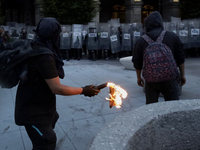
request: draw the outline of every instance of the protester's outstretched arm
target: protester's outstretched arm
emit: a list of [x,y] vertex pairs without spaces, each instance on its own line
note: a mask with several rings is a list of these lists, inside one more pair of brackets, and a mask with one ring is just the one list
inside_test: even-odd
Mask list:
[[45,79],[45,80],[52,92],[52,93],[60,95],[68,96],[72,95],[85,94],[83,95],[88,96],[90,97],[96,95],[101,91],[96,89],[95,88],[94,90],[93,85],[88,85],[82,88],[83,87],[73,87],[64,85],[60,83],[60,81],[59,77],[54,77],[56,78],[49,79]]
[[178,66],[180,71],[180,76],[181,86],[182,86],[186,83],[185,72],[185,67],[184,63],[182,64],[181,64]]

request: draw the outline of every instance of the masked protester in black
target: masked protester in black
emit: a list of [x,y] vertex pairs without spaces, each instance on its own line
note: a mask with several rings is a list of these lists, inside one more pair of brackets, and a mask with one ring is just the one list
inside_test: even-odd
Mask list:
[[[177,79],[172,80],[163,82],[145,82],[143,76],[142,78],[143,61],[144,51],[148,44],[141,36],[136,42],[134,46],[133,53],[132,61],[135,69],[136,69],[137,79],[137,84],[145,88],[146,101],[146,105],[147,104],[158,102],[159,94],[162,93],[164,97],[165,101],[178,100],[179,98],[179,83]],[[183,86],[186,82],[184,65],[185,59],[185,55],[183,49],[183,45],[179,38],[176,34],[172,32],[166,31],[166,33],[163,40],[163,43],[167,45],[171,50],[173,54],[176,64],[179,69],[180,73],[180,85]],[[153,11],[155,12],[150,13],[144,21],[145,29],[146,34],[154,41],[156,41],[156,40],[160,34],[164,29],[162,16],[161,15],[158,11]]]
[[35,31],[36,35],[35,39],[31,43],[32,49],[36,49],[39,47],[45,47],[53,52],[54,56],[47,54],[34,57],[29,59],[28,64],[28,72],[27,79],[24,81],[19,83],[17,91],[16,99],[15,112],[15,120],[16,124],[20,126],[24,126],[32,142],[33,146],[33,150],[55,150],[56,144],[56,135],[53,129],[54,129],[57,119],[58,121],[59,116],[56,110],[56,94],[65,96],[82,94],[89,97],[97,95],[101,91],[94,88],[92,84],[84,87],[73,87],[64,85],[60,83],[60,78],[64,78],[63,62],[61,58],[60,51],[58,44],[61,27],[58,21],[54,18],[43,18],[38,24]]

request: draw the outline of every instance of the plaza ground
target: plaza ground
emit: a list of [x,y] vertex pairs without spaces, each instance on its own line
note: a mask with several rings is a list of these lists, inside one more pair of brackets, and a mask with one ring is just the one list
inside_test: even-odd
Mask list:
[[[109,102],[105,98],[109,96],[109,88],[104,88],[96,97],[86,97],[82,95],[70,96],[57,96],[57,110],[60,116],[60,117],[56,125],[55,131],[57,135],[57,145],[56,150],[88,150],[95,137],[107,123],[111,122],[115,118],[122,114],[139,107],[145,105],[145,96],[142,88],[137,85],[136,72],[133,70],[128,70],[124,68],[119,61],[115,59],[90,61],[86,58],[79,60],[64,61],[65,78],[61,82],[66,85],[80,87],[91,84],[98,85],[108,82],[112,82],[124,88],[128,93],[128,97],[123,100],[122,106],[119,110],[117,107],[109,108]],[[0,150],[31,150],[32,146],[24,127],[16,126],[14,120],[14,111],[16,91],[17,87],[10,89],[0,89]],[[182,92],[179,98],[183,100],[194,99],[199,99],[200,95],[199,88],[200,90],[200,58],[187,58],[185,62],[186,85],[182,86]],[[164,102],[163,97],[159,97],[159,102]]]

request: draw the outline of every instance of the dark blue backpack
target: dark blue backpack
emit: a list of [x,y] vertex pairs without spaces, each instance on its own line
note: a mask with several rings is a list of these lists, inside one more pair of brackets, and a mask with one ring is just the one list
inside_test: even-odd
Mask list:
[[43,47],[40,47],[36,49],[32,49],[28,40],[19,40],[5,45],[4,49],[0,51],[0,86],[3,88],[11,88],[15,86],[19,83],[19,81],[25,78],[26,77],[27,69],[27,63],[28,58],[33,57],[39,55],[48,54],[53,55],[53,52],[47,48]]
[[174,79],[176,79],[178,75],[178,71],[176,63],[174,59],[174,57],[171,50],[167,45],[162,42],[166,31],[162,31],[159,37],[158,37],[156,41],[154,41],[148,36],[146,34],[141,37],[149,44],[146,48],[144,52],[143,59],[143,70],[142,74],[146,82],[159,82],[168,81]]

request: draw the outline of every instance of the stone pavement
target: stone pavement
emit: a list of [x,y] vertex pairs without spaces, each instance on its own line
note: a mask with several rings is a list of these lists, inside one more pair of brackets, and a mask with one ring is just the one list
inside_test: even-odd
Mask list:
[[[96,135],[104,126],[115,118],[122,114],[139,107],[145,105],[145,96],[142,88],[137,85],[136,80],[136,73],[132,70],[126,70],[117,59],[101,60],[92,61],[84,58],[79,61],[77,60],[64,61],[65,78],[60,81],[64,84],[71,86],[80,87],[91,84],[99,85],[108,82],[113,82],[118,85],[127,90],[128,96],[123,102],[121,109],[114,108],[109,108],[109,102],[105,98],[109,96],[109,88],[104,88],[97,96],[90,98],[82,95],[70,96],[57,96],[57,110],[60,116],[60,117],[56,126],[55,131],[57,135],[57,145],[56,150],[88,150]],[[16,87],[11,89],[0,89],[0,150],[31,150],[32,148],[31,142],[26,133],[24,127],[17,126],[14,122],[14,108],[16,89]],[[199,88],[200,90],[200,58],[187,58],[185,64],[187,83],[182,88],[182,93],[179,99],[199,99],[200,95]],[[163,102],[163,97],[160,97],[158,101]]]

